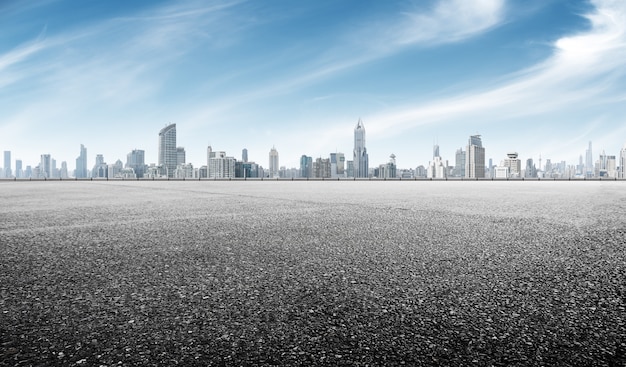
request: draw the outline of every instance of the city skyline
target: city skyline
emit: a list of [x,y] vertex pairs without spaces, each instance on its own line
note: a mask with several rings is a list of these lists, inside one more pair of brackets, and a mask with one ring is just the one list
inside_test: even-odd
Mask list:
[[252,160],[266,167],[267,151],[274,145],[280,153],[282,167],[299,167],[300,156],[327,157],[330,152],[343,152],[349,160],[353,151],[351,126],[361,117],[368,129],[367,151],[370,168],[387,162],[390,155],[396,155],[398,167],[411,168],[428,163],[434,139],[439,144],[441,157],[453,162],[456,150],[464,147],[469,135],[482,135],[487,157],[499,163],[511,150],[536,161],[541,156],[575,165],[590,140],[594,142],[594,162],[602,150],[618,156],[626,140],[626,90],[624,80],[626,68],[626,4],[619,1],[529,1],[522,5],[502,0],[418,2],[319,2],[306,4],[235,2],[155,2],[71,4],[65,1],[4,4],[0,16],[0,150],[13,152],[11,158],[32,166],[46,153],[73,166],[78,144],[89,148],[88,169],[100,153],[111,163],[135,149],[144,150],[146,163],[159,161],[153,133],[170,123],[178,123],[177,147],[185,147],[186,160],[198,166],[206,160],[206,146],[211,145],[234,156],[246,147]]

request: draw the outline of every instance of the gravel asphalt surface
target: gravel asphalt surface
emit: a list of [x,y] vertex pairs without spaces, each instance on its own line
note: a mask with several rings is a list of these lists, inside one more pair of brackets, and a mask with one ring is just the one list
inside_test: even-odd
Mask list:
[[338,182],[268,181],[164,181],[48,182],[0,182],[0,366],[29,365],[99,366],[312,365],[389,366],[397,365],[512,366],[626,366],[626,182],[488,182],[342,181]]

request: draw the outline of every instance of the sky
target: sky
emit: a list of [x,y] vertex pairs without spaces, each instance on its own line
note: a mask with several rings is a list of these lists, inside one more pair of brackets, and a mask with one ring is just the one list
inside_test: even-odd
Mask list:
[[331,152],[343,152],[348,160],[352,159],[355,124],[363,119],[370,167],[386,163],[393,152],[399,168],[414,168],[432,161],[433,143],[440,145],[440,155],[454,165],[455,150],[466,147],[469,135],[481,134],[487,157],[497,164],[512,150],[521,158],[575,164],[592,140],[594,161],[603,150],[617,157],[626,140],[626,0],[569,1],[565,0],[423,0],[401,1],[356,0],[176,1],[128,1],[0,0],[0,151],[11,150],[13,158],[35,167],[44,152],[73,170],[81,143],[87,147],[89,168],[95,164],[95,154],[103,154],[107,163],[123,160],[132,149],[146,150],[146,163],[157,163],[159,130],[170,123],[177,123],[177,145],[185,147],[188,161],[196,167],[206,164],[206,146],[240,159],[242,148],[248,149],[250,159],[267,168],[269,151],[275,145],[283,167],[298,167],[300,155],[327,158]]

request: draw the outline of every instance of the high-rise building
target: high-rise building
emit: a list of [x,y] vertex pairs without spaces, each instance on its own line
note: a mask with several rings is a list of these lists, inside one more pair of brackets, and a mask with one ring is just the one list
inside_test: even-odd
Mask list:
[[369,175],[369,171],[368,156],[366,148],[365,133],[365,129],[363,123],[361,119],[359,119],[356,126],[354,130],[354,148],[353,155],[354,177],[359,178],[367,178]]
[[521,161],[518,157],[518,152],[512,152],[507,154],[507,158],[502,161],[501,165],[508,168],[508,177],[520,177],[521,173]]
[[66,161],[62,161],[61,166],[61,170],[60,168],[58,177],[62,179],[66,179],[69,177],[67,163]]
[[129,168],[133,169],[136,177],[139,178],[145,177],[144,176],[146,164],[145,166],[145,150],[133,150],[127,154],[127,160],[125,168]]
[[4,151],[4,177],[6,178],[10,178],[12,177],[11,160],[11,152],[9,151]]
[[177,157],[177,161],[176,159],[177,165],[177,166],[182,165],[184,165],[186,162],[186,153],[184,147],[177,147],[176,149]]
[[79,157],[76,158],[76,162],[75,177],[78,178],[87,178],[88,176],[87,165],[87,149],[81,144]]
[[247,161],[248,163],[248,151],[245,147],[242,151],[242,162],[246,163]]
[[176,124],[170,124],[159,131],[158,164],[163,169],[164,173],[167,177],[174,177],[174,172],[177,166],[177,162],[176,131]]
[[279,155],[275,147],[272,147],[272,148],[269,153],[269,177],[271,178],[275,178],[279,177]]
[[397,169],[396,158],[395,154],[392,153],[389,158],[389,160],[387,164],[382,167],[384,167],[383,171],[380,176],[383,178],[387,179],[392,178],[396,178],[397,176]]
[[22,167],[22,160],[19,160],[19,159],[15,161],[15,177],[18,178],[22,178],[24,177],[24,173]]
[[39,176],[42,178],[51,178],[51,155],[49,154],[42,154],[40,159]]
[[330,159],[324,159],[320,157],[316,159],[313,163],[313,176],[317,178],[331,178],[331,164]]
[[97,154],[96,157],[96,162],[92,170],[92,172],[91,177],[96,178],[107,178],[108,176],[108,166],[104,160],[103,155],[101,154]]
[[481,136],[479,135],[473,135],[469,138],[466,152],[465,175],[466,178],[485,178],[485,149],[482,145]]
[[620,158],[619,165],[620,173],[619,178],[626,179],[626,143],[622,149],[621,148],[620,154]]
[[235,178],[235,163],[236,161],[234,157],[227,157],[226,152],[222,151],[218,151],[214,152],[210,149],[207,170],[207,177],[215,179],[216,178]]
[[457,150],[455,154],[455,165],[452,172],[452,176],[455,177],[464,177],[465,175],[465,164],[466,156],[465,151],[461,148],[457,149]]
[[312,177],[313,168],[313,164],[312,157],[306,156],[307,155],[302,155],[300,159],[300,177],[304,178],[308,178]]
[[528,178],[536,178],[537,176],[537,171],[534,163],[532,158],[527,159],[527,160],[525,172],[525,177]]
[[589,141],[589,145],[587,150],[586,150],[585,171],[585,177],[589,178],[594,177],[594,173],[595,169],[593,160],[592,149],[592,143],[593,142]]
[[433,147],[433,158],[438,157],[440,157],[439,149],[439,145],[438,144],[434,144]]

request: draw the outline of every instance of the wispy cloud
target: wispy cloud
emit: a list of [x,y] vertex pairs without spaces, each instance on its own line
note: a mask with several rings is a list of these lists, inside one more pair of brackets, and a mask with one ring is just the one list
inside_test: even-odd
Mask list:
[[507,81],[491,89],[485,90],[470,90],[465,93],[443,99],[426,101],[414,107],[410,107],[371,117],[373,122],[369,127],[375,134],[393,128],[394,132],[400,133],[404,130],[420,125],[452,120],[477,118],[498,121],[525,116],[542,114],[548,112],[604,103],[614,98],[612,91],[623,82],[622,78],[626,70],[626,3],[615,1],[596,1],[597,10],[585,16],[591,21],[591,28],[587,31],[560,39],[554,44],[553,55],[542,63],[510,76]]

